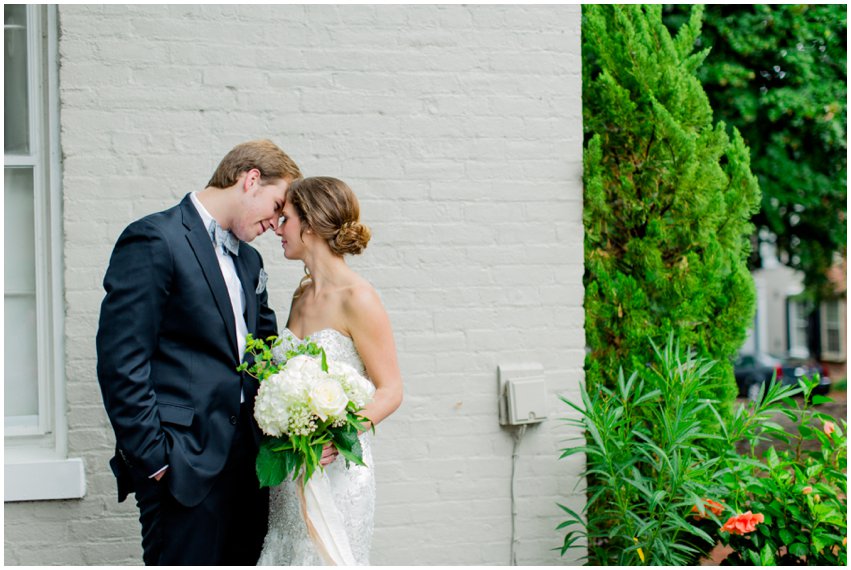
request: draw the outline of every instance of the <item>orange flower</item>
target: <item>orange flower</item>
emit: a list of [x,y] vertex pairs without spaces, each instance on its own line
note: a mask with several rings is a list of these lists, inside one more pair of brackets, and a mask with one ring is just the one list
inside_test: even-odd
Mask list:
[[758,513],[753,515],[750,510],[742,514],[733,516],[721,527],[721,531],[725,531],[734,534],[743,535],[754,531],[758,523],[764,522],[764,515]]
[[836,427],[836,426],[833,422],[829,421],[825,421],[824,424],[824,428],[823,426],[824,433],[830,437],[833,432],[835,431]]
[[812,493],[813,489],[812,486],[808,486],[810,485],[806,486],[802,489],[802,493],[805,495]]
[[[721,515],[724,509],[723,505],[711,499],[704,499],[704,510],[708,510],[717,516]],[[696,520],[701,520],[706,517],[702,516],[697,506],[693,506],[691,510],[692,513],[697,513],[693,516],[695,516]]]

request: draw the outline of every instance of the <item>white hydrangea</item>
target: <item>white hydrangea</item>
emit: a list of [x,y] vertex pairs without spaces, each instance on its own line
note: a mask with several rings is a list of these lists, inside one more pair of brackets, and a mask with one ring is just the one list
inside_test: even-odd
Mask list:
[[328,373],[339,382],[349,399],[359,408],[363,408],[371,401],[375,391],[374,385],[360,374],[351,366],[345,363],[339,362],[328,362]]
[[269,436],[280,437],[287,435],[307,435],[317,430],[317,420],[325,421],[330,418],[336,426],[345,422],[346,410],[350,400],[359,410],[372,400],[375,389],[371,383],[350,366],[344,363],[328,362],[329,372],[323,372],[319,360],[308,355],[298,355],[288,360],[282,369],[262,382],[255,400],[254,416],[261,430]]
[[293,427],[307,427],[310,422],[309,414],[305,414],[303,409],[308,400],[308,394],[315,377],[325,376],[319,363],[309,356],[299,355],[289,360],[284,368],[261,383],[255,402],[254,416],[264,434],[277,437],[290,433]]

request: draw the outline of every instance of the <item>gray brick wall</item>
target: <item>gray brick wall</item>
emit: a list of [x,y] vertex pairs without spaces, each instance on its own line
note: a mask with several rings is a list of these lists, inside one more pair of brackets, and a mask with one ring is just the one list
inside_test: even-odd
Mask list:
[[[115,503],[114,481],[106,463],[114,445],[96,383],[94,342],[104,273],[116,236],[133,219],[171,205],[189,191],[202,188],[220,158],[238,141],[268,136],[292,155],[308,175],[333,175],[348,181],[362,201],[362,215],[375,234],[368,250],[351,263],[379,289],[393,323],[406,390],[403,408],[379,427],[375,449],[378,496],[373,563],[501,565],[509,564],[512,432],[497,425],[496,369],[499,364],[537,362],[545,366],[551,419],[528,430],[520,444],[517,465],[517,562],[524,565],[576,564],[578,554],[558,557],[558,500],[580,510],[584,501],[577,485],[582,459],[556,460],[569,432],[559,419],[567,414],[557,395],[575,396],[583,371],[580,13],[579,6],[175,6],[61,5],[60,10],[60,67],[65,249],[66,367],[70,456],[85,459],[88,495],[80,500],[5,504],[5,563],[10,564],[139,564],[141,556],[135,506]],[[257,240],[269,271],[271,299],[283,323],[302,268],[284,260],[277,240],[270,233]]]

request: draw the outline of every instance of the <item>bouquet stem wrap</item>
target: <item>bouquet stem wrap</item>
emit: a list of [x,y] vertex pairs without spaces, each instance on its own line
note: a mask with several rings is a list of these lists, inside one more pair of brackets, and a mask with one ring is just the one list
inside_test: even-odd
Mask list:
[[324,470],[319,470],[313,474],[304,485],[298,485],[298,494],[301,504],[303,517],[307,526],[308,532],[316,547],[317,552],[321,555],[327,565],[344,566],[352,566],[356,564],[341,516],[333,499],[333,495],[328,477]]

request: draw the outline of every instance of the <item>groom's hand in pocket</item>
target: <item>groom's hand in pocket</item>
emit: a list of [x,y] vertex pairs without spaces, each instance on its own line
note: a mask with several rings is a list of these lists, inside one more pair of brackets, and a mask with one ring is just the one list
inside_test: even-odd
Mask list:
[[337,458],[338,452],[335,446],[331,443],[327,443],[323,448],[322,455],[320,461],[320,465],[324,467],[333,462]]

